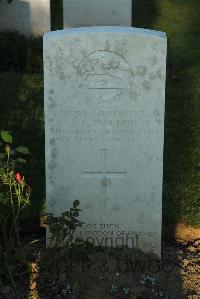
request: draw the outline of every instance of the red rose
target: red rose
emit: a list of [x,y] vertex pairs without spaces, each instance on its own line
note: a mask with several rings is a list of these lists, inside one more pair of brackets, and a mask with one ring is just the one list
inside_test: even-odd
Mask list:
[[19,184],[21,184],[23,180],[23,179],[20,173],[16,173],[15,176],[15,178]]

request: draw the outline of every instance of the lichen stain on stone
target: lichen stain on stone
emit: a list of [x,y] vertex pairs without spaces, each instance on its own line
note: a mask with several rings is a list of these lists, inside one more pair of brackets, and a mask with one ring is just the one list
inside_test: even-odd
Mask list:
[[145,81],[142,83],[142,87],[143,86],[145,90],[149,90],[151,87],[151,85],[149,81]]
[[86,210],[90,209],[92,206],[91,204],[87,204],[85,207]]
[[46,56],[45,59],[47,66],[47,70],[48,68],[51,72],[52,70],[52,62],[50,57],[48,56]]
[[54,93],[55,95],[55,90],[54,89],[50,89],[49,92],[49,94],[53,95]]
[[56,148],[52,148],[51,153],[51,154],[52,159],[55,159],[57,155],[57,151],[58,152]]
[[52,161],[49,162],[48,167],[48,168],[52,170],[53,169],[57,166],[56,162],[52,160]]
[[56,140],[57,139],[54,138],[50,139],[49,144],[53,146],[54,145],[56,144]]
[[57,104],[52,97],[49,96],[48,98],[50,103],[49,107],[53,109],[56,108]]
[[132,95],[132,99],[135,100],[138,98],[138,93],[135,91],[133,91],[131,97]]
[[136,70],[137,75],[142,76],[142,77],[145,76],[146,72],[147,74],[147,68],[145,66],[141,65],[140,64],[137,68],[137,72]]
[[117,211],[121,209],[122,208],[119,204],[118,206],[114,206],[113,209],[115,211]]
[[149,154],[148,160],[149,162],[153,159],[154,155],[155,154],[151,154],[150,156]]
[[133,199],[132,203],[139,202],[141,201],[141,198],[137,195],[135,195],[134,200]]
[[66,79],[65,75],[62,71],[59,75],[59,79],[62,80]]
[[153,112],[153,115],[157,123],[161,123],[160,114],[160,112],[156,110]]

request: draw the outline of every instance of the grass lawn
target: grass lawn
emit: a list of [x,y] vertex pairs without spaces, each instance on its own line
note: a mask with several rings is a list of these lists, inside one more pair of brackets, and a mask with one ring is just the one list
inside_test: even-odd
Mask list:
[[166,90],[165,142],[164,169],[164,207],[163,211],[165,222],[170,223],[179,220],[181,220],[193,225],[200,225],[200,124],[200,50],[199,52],[200,38],[199,30],[200,26],[200,2],[197,0],[186,1],[188,0],[135,0],[134,8],[133,26],[147,28],[164,31],[167,33],[168,41],[168,72]]
[[[200,227],[200,133],[200,53],[199,49],[200,41],[199,29],[200,25],[200,0],[134,0],[133,15],[133,26],[166,31],[168,38],[168,64],[166,96],[165,139],[164,170],[164,182],[163,197],[164,205],[163,212],[165,225],[178,221],[182,221]],[[44,130],[43,107],[43,85],[41,39],[37,42],[33,41],[27,45],[24,53],[24,44],[20,41],[20,37],[12,37],[8,38],[0,36],[0,49],[1,53],[0,62],[0,128],[12,131],[18,143],[29,147],[32,154],[25,170],[33,190],[32,198],[35,216],[43,203],[45,186],[44,173]],[[54,22],[54,28],[60,28],[58,20]],[[24,54],[20,56],[20,49]],[[26,67],[24,57],[26,53]],[[17,61],[19,65],[15,68]]]

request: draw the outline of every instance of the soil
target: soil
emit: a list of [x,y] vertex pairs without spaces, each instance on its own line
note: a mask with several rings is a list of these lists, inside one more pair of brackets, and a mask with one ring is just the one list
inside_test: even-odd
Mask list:
[[[154,254],[145,254],[137,250],[132,250],[124,248],[120,249],[86,248],[72,248],[45,249],[45,241],[33,243],[26,253],[26,258],[23,262],[21,260],[10,267],[10,272],[13,273],[10,278],[9,269],[3,275],[0,270],[0,299],[52,299],[56,298],[77,299],[120,299],[177,298],[200,299],[200,239],[198,235],[192,240],[178,238],[178,241],[167,243],[163,243],[162,262]],[[11,280],[12,276],[15,286],[15,291]]]
[[197,240],[199,237],[200,239],[200,228],[196,228],[191,226],[189,226],[183,223],[178,223],[175,228],[174,238],[179,242],[191,242]]

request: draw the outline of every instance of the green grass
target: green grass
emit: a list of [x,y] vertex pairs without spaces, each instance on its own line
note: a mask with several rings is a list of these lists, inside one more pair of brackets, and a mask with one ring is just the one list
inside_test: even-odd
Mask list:
[[[199,29],[200,25],[200,0],[134,0],[133,15],[133,26],[166,31],[168,38],[168,59],[166,93],[165,138],[163,204],[164,223],[168,224],[182,221],[200,227],[200,104],[200,53],[199,49],[200,41]],[[24,51],[24,40],[20,42],[20,37],[10,37],[10,41],[3,40],[0,34],[0,72],[0,124],[0,128],[12,130],[18,143],[29,146],[32,153],[29,164],[25,170],[33,188],[32,200],[34,205],[34,212],[37,213],[44,196],[44,132],[43,109],[43,89],[41,40],[34,40],[26,43],[26,51]],[[61,29],[61,2],[52,1],[54,19],[53,28]],[[24,55],[20,55],[20,49]]]
[[169,223],[181,220],[193,225],[200,226],[200,121],[200,53],[199,49],[200,41],[200,33],[199,35],[200,21],[199,17],[200,9],[200,2],[197,0],[150,0],[135,0],[135,15],[134,26],[159,30],[167,32],[168,42],[168,70],[166,90],[165,142],[164,169],[164,208],[163,212],[165,221]]

